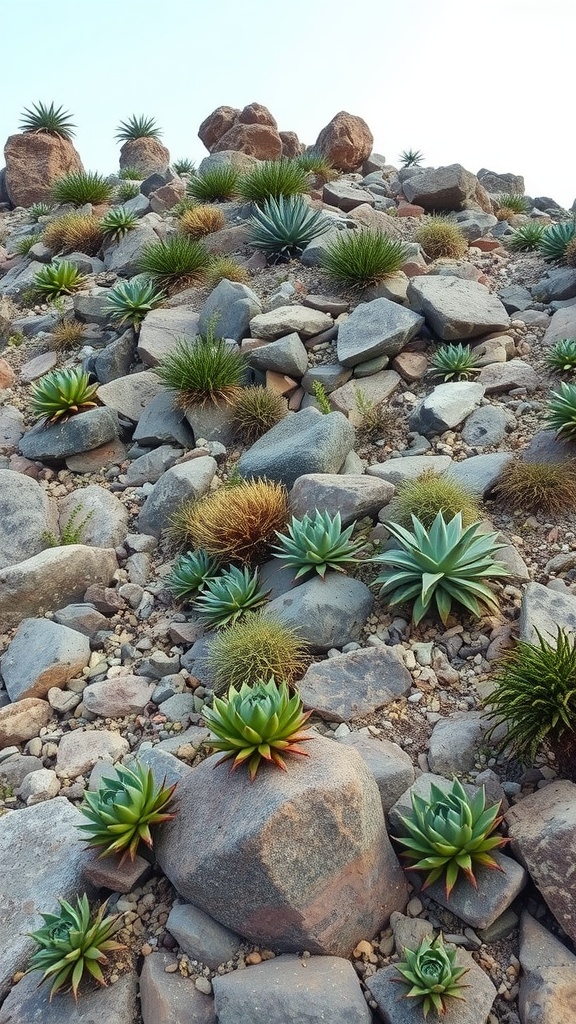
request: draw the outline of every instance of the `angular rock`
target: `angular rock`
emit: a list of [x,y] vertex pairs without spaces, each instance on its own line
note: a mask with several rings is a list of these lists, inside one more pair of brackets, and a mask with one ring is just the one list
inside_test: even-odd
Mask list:
[[471,243],[479,239],[484,235],[488,235],[490,231],[498,222],[497,218],[491,213],[481,213],[477,211],[469,210],[463,210],[455,215],[453,219],[466,239]]
[[482,167],[477,173],[478,179],[486,190],[490,193],[497,194],[509,194],[513,193],[524,194],[525,190],[524,180],[523,176],[507,172],[501,174]]
[[305,706],[329,721],[343,722],[372,713],[408,693],[412,684],[412,677],[395,652],[390,647],[366,648],[332,657],[325,661],[312,664],[298,684],[298,690]]
[[131,462],[125,474],[127,486],[140,486],[145,483],[156,483],[165,472],[174,466],[183,453],[181,448],[175,448],[168,445],[161,446]]
[[60,783],[54,771],[46,768],[42,768],[28,774],[19,789],[17,795],[28,807],[54,798],[58,793],[60,789]]
[[237,429],[234,417],[234,411],[232,405],[224,401],[219,402],[193,403],[185,411],[186,420],[195,438],[216,442],[226,447],[232,444],[237,437]]
[[5,186],[10,202],[17,207],[28,207],[34,203],[50,201],[51,186],[56,179],[71,172],[82,172],[83,168],[81,160],[71,141],[60,136],[42,132],[26,132],[12,135],[8,138],[4,148],[6,167]]
[[82,694],[82,701],[85,709],[91,713],[106,718],[116,718],[141,713],[150,701],[155,687],[143,677],[132,675],[123,675],[97,682],[86,687]]
[[561,267],[547,271],[544,277],[535,284],[531,289],[534,300],[548,304],[554,302],[559,302],[576,298],[576,269],[569,267]]
[[[499,871],[482,867],[475,868],[474,872],[478,886],[477,890],[462,874],[457,881],[449,897],[446,897],[444,879],[439,880],[426,889],[426,895],[430,897],[473,928],[483,929],[489,927],[513,902],[528,882],[528,875],[517,861],[496,851],[493,856],[500,867]],[[423,880],[412,874],[411,878],[417,886]]]
[[185,500],[198,498],[207,492],[217,468],[217,462],[210,456],[204,456],[173,467],[162,475],[147,498],[138,518],[138,527],[141,532],[158,537],[167,524],[169,516],[179,504]]
[[100,730],[88,731],[76,730],[64,734],[59,744],[56,761],[56,769],[59,774],[69,779],[73,779],[88,772],[100,759],[116,761],[129,751],[129,742],[118,733],[108,730]]
[[146,407],[157,395],[165,393],[166,389],[156,374],[152,371],[144,371],[122,377],[101,386],[98,390],[98,398],[106,407],[137,423]]
[[117,438],[112,441],[102,445],[90,451],[66,457],[65,462],[67,468],[75,473],[98,473],[107,469],[111,466],[117,466],[127,459],[127,447]]
[[428,436],[432,434],[441,433],[457,426],[464,421],[471,412],[479,405],[484,393],[483,385],[474,382],[464,381],[439,384],[422,400],[417,405],[409,418],[410,429]]
[[[169,786],[179,782],[194,769],[182,761],[167,749],[166,745],[172,746],[175,751],[187,745],[192,736],[187,735],[193,730],[197,730],[194,734],[194,743],[189,744],[195,751],[199,749],[202,743],[207,737],[207,730],[200,730],[196,727],[187,730],[178,734],[178,736],[160,743],[149,749],[139,751],[138,759],[151,768],[155,781],[159,784],[165,782]],[[202,733],[202,738],[197,736],[198,731]]]
[[384,813],[387,814],[390,808],[414,781],[414,769],[409,755],[397,744],[384,739],[378,739],[361,730],[352,732],[338,740],[346,746],[352,746],[362,757],[378,785]]
[[483,497],[490,493],[513,458],[513,453],[503,451],[473,456],[458,463],[453,462],[446,475],[456,481],[474,494]]
[[33,698],[25,698],[0,708],[0,749],[25,742],[39,735],[41,729],[47,725],[52,716],[52,710],[47,701]]
[[27,775],[43,767],[43,763],[40,758],[28,755],[22,755],[18,753],[6,758],[0,762],[0,779],[4,785],[9,785],[14,792],[21,785]]
[[83,523],[81,534],[83,544],[101,548],[115,548],[124,542],[128,531],[128,511],[124,504],[110,491],[98,485],[94,484],[87,487],[73,491],[59,501],[60,518],[59,522],[61,532],[68,525],[78,527]]
[[73,305],[75,318],[84,323],[95,323],[100,326],[104,327],[110,324],[112,319],[112,312],[108,306],[109,288],[96,287],[87,292],[76,293],[73,297]]
[[287,374],[293,377],[302,377],[306,372],[308,365],[308,356],[307,351],[298,334],[293,333],[252,350],[249,354],[249,361],[251,366],[264,371],[271,370],[283,374]]
[[[68,457],[97,448],[116,438],[119,431],[117,415],[110,409],[98,407],[72,417],[64,423],[46,426],[43,421],[36,425],[21,438],[19,448],[21,453],[28,458],[41,461],[60,461]],[[114,386],[109,384],[104,387]]]
[[332,327],[333,323],[332,317],[325,313],[301,305],[279,306],[266,313],[253,316],[249,323],[251,336],[266,341],[273,341],[291,332],[297,332],[301,338],[308,338]]
[[380,508],[388,503],[394,493],[394,487],[390,483],[361,475],[345,475],[316,473],[303,475],[297,478],[290,494],[290,508],[292,515],[300,518],[307,513],[312,515],[316,509],[327,512],[332,516],[340,512],[343,527],[368,515],[375,519]]
[[[42,975],[41,971],[35,971],[20,981],[10,993],[0,1010],[0,1024],[32,1024],[40,1021],[44,1024],[90,1024],[104,1021],[108,1024],[127,1024],[135,1019],[138,1008],[137,989],[137,978],[135,973],[124,974],[113,984],[92,990],[85,986],[81,989],[82,995],[77,1003],[66,1001],[66,1005],[56,998],[51,1003],[49,997],[50,985],[46,984],[38,988]],[[41,927],[40,919],[34,927]]]
[[542,340],[543,346],[552,346],[559,340],[566,338],[576,337],[576,305],[572,305],[565,308],[561,308],[554,313]]
[[354,446],[355,432],[348,420],[339,411],[324,415],[310,407],[285,418],[251,446],[241,457],[237,468],[244,478],[263,476],[271,480],[282,482],[291,487],[299,476],[309,473],[338,473],[346,457]]
[[518,1004],[522,1024],[563,1024],[571,1019],[576,997],[576,957],[557,939],[525,911],[521,918],[519,955],[522,971]]
[[213,111],[201,124],[198,131],[198,135],[201,140],[209,151],[237,121],[240,110],[236,108],[232,108],[228,106],[220,106]]
[[504,363],[496,363],[484,367],[477,378],[478,382],[484,386],[486,394],[497,394],[504,393],[516,388],[522,388],[529,392],[537,390],[541,383],[538,374],[529,364],[522,360],[516,358]]
[[78,632],[46,619],[27,618],[22,620],[13,639],[0,660],[0,668],[5,685],[11,700],[16,701],[25,698],[44,697],[50,688],[65,683],[79,673],[87,664],[90,657],[90,645],[88,639]]
[[123,238],[106,248],[104,252],[104,266],[106,271],[128,278],[135,276],[139,273],[141,259],[144,247],[158,242],[158,236],[150,224],[146,223],[147,215],[131,230],[126,233]]
[[[374,408],[386,402],[400,384],[400,376],[393,370],[383,370],[362,378],[361,384],[356,378],[331,392],[330,403],[335,409],[348,415],[352,423],[361,427],[363,417],[360,404],[363,399],[366,404]],[[356,372],[361,368],[357,366]]]
[[428,761],[431,771],[450,778],[454,775],[469,772],[474,766],[488,723],[482,712],[456,712],[436,723],[429,740]]
[[509,317],[501,301],[484,286],[474,281],[464,280],[451,276],[421,276],[410,280],[408,287],[408,298],[412,309],[423,315],[429,327],[444,341],[456,341],[467,340],[509,327]]
[[20,473],[0,468],[0,569],[19,562],[43,550],[46,546],[45,532],[50,531],[55,532],[57,528],[57,515],[55,505],[46,492],[36,481]]
[[407,456],[395,459],[390,459],[383,463],[378,463],[368,467],[366,471],[367,475],[373,476],[397,486],[407,480],[415,479],[428,470],[438,474],[443,474],[452,464],[451,456],[438,455],[426,456],[416,455],[414,456]]
[[175,408],[172,393],[164,392],[153,398],[145,407],[136,426],[132,439],[143,446],[176,445],[185,448],[192,448],[194,444],[194,435],[185,417],[184,411]]
[[135,345],[133,332],[129,330],[108,345],[94,357],[94,371],[100,383],[105,384],[117,378],[128,374],[131,367],[135,360]]
[[367,204],[372,207],[375,202],[375,197],[371,192],[352,182],[344,180],[335,180],[324,185],[322,194],[323,202],[329,205],[334,206],[346,212],[351,210],[363,204]]
[[152,868],[150,863],[137,853],[132,861],[129,857],[122,862],[120,855],[114,855],[101,858],[96,850],[86,851],[82,869],[83,877],[92,885],[97,888],[104,888],[114,892],[127,893],[132,891],[138,884],[142,884],[150,875]]
[[306,246],[301,255],[300,260],[306,266],[321,266],[327,249],[340,237],[340,229],[335,227],[326,232],[313,240]]
[[217,316],[215,331],[218,336],[234,340],[238,342],[247,335],[251,320],[261,312],[261,304],[259,298],[247,285],[222,279],[209,295],[200,312],[198,327],[200,334],[204,336],[213,318]]
[[172,907],[165,927],[175,939],[182,950],[191,958],[200,962],[214,970],[234,957],[242,944],[242,939],[221,925],[197,907],[187,903],[175,903]]
[[409,203],[420,205],[426,210],[438,211],[443,210],[461,210],[465,201],[469,199],[474,199],[479,183],[475,175],[468,171],[460,164],[453,164],[443,167],[417,169],[418,173],[403,181],[402,186],[404,194]]
[[140,978],[140,1001],[143,1024],[217,1024],[212,998],[197,990],[192,979],[183,977],[177,970],[178,960],[168,952],[161,950],[150,955],[145,958]]
[[520,614],[519,629],[519,636],[521,640],[531,643],[538,643],[538,631],[550,644],[556,639],[558,628],[571,632],[576,631],[576,596],[569,593],[561,593],[553,591],[541,584],[531,581],[526,587],[523,594]]
[[279,618],[283,623],[295,629],[314,651],[325,652],[334,647],[343,647],[349,642],[357,640],[372,608],[374,599],[368,587],[360,581],[335,573],[328,573],[323,581],[319,576],[302,584],[291,591],[271,601],[267,607],[267,614]]
[[488,405],[476,409],[469,415],[462,428],[462,439],[469,445],[473,447],[489,447],[499,444],[504,438],[508,428],[514,426],[515,418],[511,413],[501,406]]
[[158,364],[160,360],[173,351],[179,341],[185,339],[193,342],[198,335],[199,313],[185,307],[155,309],[148,313],[141,325],[137,350],[141,361],[150,367]]
[[373,136],[366,122],[360,117],[341,110],[320,132],[314,145],[314,149],[320,150],[337,170],[344,171],[357,170],[371,154],[373,143]]
[[419,331],[424,321],[418,314],[386,298],[378,298],[370,302],[360,303],[339,328],[337,344],[338,361],[345,366],[355,366],[379,355],[386,355],[390,357],[397,355],[404,347]]
[[0,451],[8,449],[15,449],[25,430],[25,422],[23,414],[15,406],[5,405],[0,410]]

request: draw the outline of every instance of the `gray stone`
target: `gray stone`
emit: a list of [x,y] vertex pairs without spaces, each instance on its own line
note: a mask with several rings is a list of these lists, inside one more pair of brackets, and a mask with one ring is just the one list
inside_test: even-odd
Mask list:
[[165,472],[174,466],[183,453],[182,448],[175,448],[168,445],[161,446],[131,462],[125,474],[125,481],[128,486],[140,486],[145,483],[156,483]]
[[10,405],[5,405],[0,408],[0,451],[7,449],[12,449],[17,447],[20,439],[24,433],[25,427],[25,421],[23,413],[14,406]]
[[362,731],[354,731],[338,740],[343,744],[353,747],[361,756],[375,779],[379,789],[384,813],[388,813],[391,807],[414,781],[414,769],[409,755],[396,743],[383,739],[378,739]]
[[576,457],[576,443],[559,439],[554,430],[539,430],[532,437],[529,444],[522,452],[522,460],[534,462],[569,462]]
[[56,366],[57,360],[57,353],[52,351],[41,354],[24,363],[20,370],[20,380],[28,383],[38,378],[51,370]]
[[545,346],[553,346],[557,341],[567,338],[572,338],[576,337],[576,305],[567,307],[558,310],[553,314],[545,333],[541,343]]
[[127,447],[118,437],[109,442],[89,451],[66,457],[65,462],[67,468],[71,471],[78,474],[97,473],[102,473],[110,467],[116,467],[128,458]]
[[311,957],[305,960],[293,955],[286,955],[245,970],[213,978],[215,1005],[219,1024],[307,1024],[324,1024],[327,1020],[332,1024],[370,1024],[371,1014],[366,1004],[359,981],[350,962],[338,957]]
[[409,418],[410,429],[426,435],[441,433],[457,426],[464,421],[467,417],[480,403],[484,393],[483,385],[474,382],[460,381],[438,384],[416,407]]
[[142,362],[150,366],[155,366],[167,355],[173,352],[178,343],[183,340],[193,341],[198,337],[199,314],[185,306],[180,307],[155,309],[148,313],[142,323],[138,340],[138,354]]
[[525,588],[522,599],[519,626],[519,635],[521,640],[531,643],[538,643],[538,631],[545,640],[551,643],[556,639],[558,628],[572,632],[576,630],[576,596],[570,593],[561,593],[555,592],[539,583],[531,582]]
[[192,979],[181,976],[177,969],[178,962],[174,956],[163,950],[146,956],[140,977],[140,999],[143,1024],[216,1024],[213,999],[197,990]]
[[360,303],[339,328],[337,345],[338,359],[343,366],[354,366],[379,355],[387,355],[391,357],[397,355],[419,331],[423,323],[423,317],[387,298],[379,298],[370,302]]
[[372,713],[408,693],[412,684],[412,677],[394,650],[383,645],[337,655],[325,661],[312,664],[298,684],[298,690],[305,706],[329,721],[343,722]]
[[531,293],[525,286],[515,284],[499,289],[497,293],[506,310],[510,314],[526,310],[533,304],[533,298]]
[[135,359],[135,345],[133,332],[129,330],[113,341],[94,357],[94,371],[99,382],[105,384],[119,377],[127,375]]
[[250,365],[256,369],[265,371],[269,370],[294,377],[300,378],[305,374],[308,366],[308,355],[306,349],[297,333],[293,333],[250,351],[249,356]]
[[154,685],[141,676],[129,675],[121,675],[91,684],[85,688],[82,694],[83,707],[90,713],[106,718],[116,718],[141,713],[150,701],[154,689]]
[[117,732],[106,730],[83,731],[78,729],[72,732],[65,733],[59,743],[56,761],[56,769],[58,774],[69,779],[73,779],[90,771],[96,763],[102,760],[107,761],[106,768],[110,767],[108,762],[117,760],[129,752],[129,743]]
[[142,221],[136,227],[129,231],[118,241],[107,247],[104,251],[104,266],[106,271],[115,273],[123,277],[131,277],[139,273],[143,246],[158,243],[158,235],[148,223]]
[[501,362],[483,367],[477,379],[484,387],[486,394],[497,394],[504,393],[517,388],[524,388],[528,393],[539,389],[541,381],[535,370],[527,363],[520,359],[513,359],[508,362]]
[[0,749],[2,749],[25,742],[39,735],[41,729],[47,726],[52,716],[52,710],[47,701],[32,698],[27,698],[23,700],[17,700],[12,703],[0,708]]
[[487,405],[474,410],[466,420],[462,428],[462,439],[469,445],[473,447],[490,447],[499,444],[504,438],[508,429],[514,425],[515,421],[514,415],[501,406]]
[[341,230],[335,227],[326,232],[312,241],[306,246],[301,255],[300,260],[305,266],[310,266],[315,267],[322,266],[326,250],[336,241],[341,237]]
[[[133,859],[127,858],[123,860],[118,854],[102,858],[96,850],[87,851],[85,860],[82,866],[83,877],[92,885],[100,889],[104,888],[114,893],[127,893],[132,891],[136,886],[145,882],[152,872],[152,865],[142,857],[136,854]],[[112,775],[112,768],[108,771]]]
[[22,454],[31,460],[48,461],[53,460],[60,461],[67,457],[95,449],[116,438],[119,432],[117,415],[110,409],[98,407],[74,416],[63,423],[46,426],[43,421],[37,424],[21,438],[19,447]]
[[251,322],[261,311],[261,304],[259,298],[251,288],[244,284],[223,279],[210,294],[201,309],[198,324],[200,333],[204,336],[213,318],[217,317],[215,331],[218,336],[233,339],[238,342],[247,336]]
[[170,912],[166,925],[167,930],[171,933],[184,953],[214,970],[234,957],[242,944],[242,939],[221,925],[197,907],[186,903],[175,903]]
[[52,769],[42,768],[28,774],[23,781],[20,787],[17,795],[28,807],[54,798],[58,793],[60,789],[60,783],[55,772]]
[[326,313],[301,305],[286,305],[253,317],[250,321],[250,328],[251,336],[266,341],[273,341],[292,332],[298,333],[301,338],[308,338],[327,330],[333,326],[333,318]]
[[434,929],[431,923],[425,919],[409,917],[395,911],[391,916],[390,922],[393,932],[396,951],[399,957],[404,958],[405,949],[416,950],[427,937],[434,935]]
[[157,375],[152,371],[144,371],[118,378],[103,385],[98,390],[98,398],[106,407],[137,423],[146,407],[156,396],[166,392],[164,386]]
[[195,710],[195,701],[193,693],[177,693],[165,700],[162,705],[162,713],[168,721],[188,723]]
[[187,407],[185,417],[194,437],[219,443],[225,447],[233,443],[237,436],[237,426],[235,422],[233,408],[230,403],[224,401],[217,403],[207,402],[203,404],[197,402]]
[[14,791],[21,785],[26,775],[43,767],[43,761],[38,757],[28,755],[14,754],[0,762],[0,779],[3,784],[7,785]]
[[352,641],[357,640],[372,608],[374,599],[368,587],[360,581],[337,573],[328,573],[323,581],[319,576],[302,584],[290,592],[271,601],[267,607],[267,612],[270,616],[277,617],[285,624],[295,629],[314,651],[327,651],[334,647],[339,648]]
[[147,498],[138,518],[138,527],[141,532],[158,537],[167,524],[169,516],[182,501],[201,497],[208,490],[217,468],[217,462],[210,456],[203,456],[170,468],[162,475]]
[[533,285],[531,289],[533,298],[539,302],[548,303],[576,298],[576,269],[569,267],[563,267],[548,270],[543,278]]
[[322,364],[310,368],[303,377],[301,381],[301,385],[308,394],[313,394],[313,385],[314,381],[319,381],[323,386],[328,395],[337,388],[346,383],[351,377],[353,372],[351,368],[347,368],[340,365],[341,364]]
[[134,441],[144,446],[156,446],[164,444],[171,445],[175,444],[184,448],[192,448],[194,444],[194,434],[187,421],[183,410],[174,408],[174,395],[169,392],[163,392],[154,397],[145,407],[136,426],[133,436]]
[[576,997],[576,957],[524,910],[521,921],[519,954],[522,971],[518,1001],[518,1007],[522,1024],[565,1024],[573,1015]]
[[36,274],[43,268],[43,264],[34,260],[32,261],[19,261],[0,278],[0,296],[16,297],[28,288],[34,285]]
[[138,195],[122,204],[122,208],[128,212],[135,214],[139,219],[150,211],[150,203],[147,197],[140,193]]
[[[158,744],[152,748],[138,751],[138,760],[142,762],[151,768],[155,780],[158,784],[165,782],[169,786],[179,782],[194,769],[180,760],[164,746],[171,743],[176,751],[186,744],[186,732],[180,732],[178,736]],[[201,741],[195,740],[196,744],[193,749],[198,749]],[[201,730],[206,738],[208,730]]]
[[513,458],[513,452],[502,451],[474,456],[457,463],[454,461],[447,472],[447,476],[456,481],[475,495],[483,497],[490,493]]
[[394,370],[383,370],[362,379],[361,383],[354,379],[346,383],[332,392],[330,402],[335,409],[344,413],[352,413],[351,419],[359,425],[362,419],[362,415],[360,403],[362,401],[374,407],[386,402],[400,384],[401,378]]
[[517,927],[519,919],[517,914],[513,910],[508,909],[497,918],[495,922],[487,928],[478,930],[478,937],[487,944],[491,944],[509,936]]
[[414,456],[407,456],[372,465],[366,469],[367,475],[374,476],[397,486],[407,480],[414,480],[424,472],[431,471],[437,474],[443,474],[452,464],[451,456],[441,455],[434,455],[428,456],[416,455]]
[[469,712],[456,712],[442,719],[435,724],[429,741],[428,762],[432,772],[449,777],[465,774],[473,769],[488,723],[482,712],[471,711]]
[[393,485],[385,481],[362,475],[352,475],[324,474],[318,473],[303,475],[297,478],[290,493],[290,508],[292,515],[300,518],[307,513],[312,515],[316,509],[329,512],[332,517],[339,511],[343,527],[354,521],[369,516],[375,519],[380,508],[388,503],[394,493]]
[[81,536],[83,544],[101,548],[115,548],[124,542],[128,531],[128,510],[114,494],[105,488],[93,483],[85,488],[74,490],[59,501],[59,523],[61,533],[67,525],[78,528],[82,524]]
[[[127,1024],[136,1019],[138,1007],[136,973],[123,974],[114,984],[90,990],[88,986],[83,985],[78,1003],[66,996],[56,997],[51,1003],[49,998],[50,984],[45,984],[38,988],[43,972],[35,971],[19,982],[6,999],[0,1010],[0,1024],[96,1024],[104,1021],[108,1024]],[[35,926],[39,927],[42,922],[38,920]],[[170,1024],[178,1024],[175,1019]]]
[[323,202],[347,212],[363,204],[367,204],[372,207],[375,202],[374,195],[369,191],[349,180],[334,180],[325,184],[323,188]]
[[0,670],[11,701],[16,701],[28,697],[45,697],[51,686],[59,686],[75,676],[86,666],[90,657],[90,645],[87,637],[75,631],[46,619],[27,618],[22,620],[13,639],[0,660]]
[[0,569],[19,562],[43,550],[46,546],[45,531],[57,532],[57,515],[55,505],[46,492],[36,481],[20,473],[9,470],[0,469]]
[[428,325],[438,337],[445,341],[467,340],[509,327],[509,317],[501,301],[484,286],[474,281],[467,281],[451,276],[419,276],[411,280],[408,289],[408,297],[412,309],[424,315]]
[[464,201],[475,197],[478,181],[475,175],[468,171],[460,164],[453,164],[444,167],[434,168],[417,168],[418,172],[402,182],[403,191],[409,203],[423,206],[425,210],[439,211],[444,210],[459,210],[463,208]]
[[525,190],[524,180],[523,176],[514,174],[509,172],[501,173],[495,172],[485,168],[481,168],[477,173],[478,180],[488,192],[496,195],[516,193],[524,195]]
[[464,210],[455,214],[453,219],[464,236],[469,242],[473,243],[473,241],[486,235],[498,222],[497,218],[492,214],[469,210]]
[[81,292],[73,295],[73,305],[75,318],[84,323],[94,323],[104,327],[109,325],[112,320],[112,311],[108,306],[109,288],[95,287],[88,292]]
[[238,463],[238,471],[245,478],[262,476],[272,480],[283,482],[290,488],[299,476],[310,473],[338,473],[346,457],[354,445],[355,431],[344,415],[338,412],[323,415],[310,407],[285,418],[251,446],[241,457]]
[[[517,861],[496,851],[492,853],[500,870],[477,867],[474,871],[478,888],[475,888],[462,874],[458,879],[449,897],[446,897],[444,880],[439,880],[426,889],[426,895],[431,898],[472,927],[481,929],[489,927],[513,902],[528,882],[528,875]],[[418,883],[421,879],[412,878]]]

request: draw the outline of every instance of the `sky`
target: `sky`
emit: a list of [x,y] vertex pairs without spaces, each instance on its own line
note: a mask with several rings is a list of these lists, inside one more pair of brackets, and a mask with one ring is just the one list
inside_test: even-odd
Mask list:
[[254,100],[268,107],[282,130],[296,131],[301,141],[313,145],[321,128],[341,109],[363,117],[374,134],[374,150],[395,164],[402,149],[421,149],[428,167],[459,163],[475,173],[481,168],[524,175],[527,194],[550,196],[568,209],[576,197],[573,50],[576,26],[575,0],[383,0],[284,0],[207,0],[55,0],[0,0],[0,142],[18,130],[22,110],[39,101],[64,106],[77,126],[75,143],[86,169],[107,174],[118,169],[119,146],[113,138],[119,122],[135,114],[155,117],[173,159],[187,157],[197,162],[207,153],[196,134],[201,121],[221,104],[240,108]]

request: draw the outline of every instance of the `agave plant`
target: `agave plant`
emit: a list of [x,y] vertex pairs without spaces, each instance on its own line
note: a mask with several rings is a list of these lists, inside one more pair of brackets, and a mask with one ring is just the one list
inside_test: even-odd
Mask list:
[[61,259],[53,262],[41,268],[34,277],[32,288],[36,293],[44,298],[52,299],[62,295],[72,294],[84,285],[86,279],[74,264],[67,260]]
[[134,229],[138,223],[138,217],[120,205],[119,207],[109,210],[100,221],[100,226],[107,241],[112,241],[116,242],[123,238],[127,232]]
[[467,380],[475,373],[479,372],[478,358],[471,350],[470,346],[459,343],[443,345],[438,348],[430,360],[433,375],[442,376],[445,382],[452,380]]
[[503,836],[493,834],[504,817],[500,814],[500,803],[487,807],[485,789],[481,789],[471,798],[458,780],[454,777],[450,789],[445,793],[433,782],[430,787],[430,797],[426,799],[411,791],[411,812],[400,818],[406,834],[394,838],[404,848],[401,855],[407,862],[407,871],[423,871],[426,875],[422,888],[425,889],[445,875],[445,892],[448,899],[461,872],[473,886],[477,888],[474,869],[480,866],[496,870],[502,870],[490,852],[505,845],[508,840]]
[[158,306],[166,298],[165,293],[157,289],[152,282],[143,278],[135,278],[130,281],[119,282],[108,294],[105,308],[110,312],[115,323],[119,325],[127,323],[138,329],[142,321],[150,311]]
[[140,193],[140,187],[137,181],[130,180],[128,181],[123,181],[114,189],[114,201],[121,203],[125,203],[137,197]]
[[193,174],[195,171],[195,166],[192,160],[188,158],[182,158],[174,161],[172,165],[173,169],[177,175],[188,174]]
[[538,247],[541,254],[547,261],[559,261],[563,259],[567,246],[576,236],[576,218],[575,220],[550,225],[544,229],[540,239]]
[[328,231],[330,227],[330,220],[319,210],[312,209],[301,196],[286,198],[280,196],[278,200],[271,198],[264,203],[263,209],[256,209],[250,220],[251,235],[249,244],[277,261],[286,261],[299,257],[306,246],[314,239]]
[[535,222],[525,224],[516,229],[511,236],[507,239],[507,243],[510,249],[514,251],[530,251],[538,249],[544,230],[544,225]]
[[133,769],[119,764],[114,767],[115,777],[102,777],[98,789],[94,791],[86,791],[80,810],[89,821],[76,827],[87,836],[88,848],[102,848],[100,857],[121,854],[121,862],[128,857],[133,861],[142,841],[150,850],[153,845],[151,827],[172,819],[174,815],[167,812],[176,784],[171,786],[157,785],[151,769],[137,761]]
[[552,347],[546,358],[546,362],[549,367],[560,372],[567,372],[576,370],[576,339],[561,339]]
[[362,542],[353,542],[351,538],[355,522],[343,530],[339,511],[332,518],[327,511],[321,512],[316,509],[312,518],[306,513],[300,520],[293,516],[288,528],[288,534],[277,533],[279,543],[273,551],[274,556],[286,562],[286,567],[298,570],[294,578],[316,571],[323,579],[328,569],[344,572],[357,562],[356,555],[362,546]]
[[230,566],[230,568],[215,578],[207,579],[202,590],[194,602],[194,606],[207,625],[217,627],[233,623],[248,611],[253,611],[265,603],[268,592],[259,586],[257,568],[252,574],[247,567]]
[[422,162],[424,158],[424,154],[419,150],[408,149],[402,152],[399,157],[400,165],[403,167],[412,167],[419,166]]
[[80,368],[53,370],[42,377],[30,387],[32,411],[40,417],[45,417],[48,423],[62,422],[74,414],[96,406],[95,399],[98,385],[89,385],[89,375]]
[[77,207],[90,203],[98,205],[110,202],[114,195],[114,186],[102,175],[97,172],[89,172],[80,171],[68,173],[52,182],[51,191],[54,202],[60,204],[71,204]]
[[476,616],[482,615],[482,606],[489,611],[498,612],[496,596],[482,580],[489,578],[509,576],[508,569],[494,558],[496,551],[504,546],[496,533],[478,533],[478,522],[463,529],[461,512],[446,523],[440,510],[429,530],[412,514],[413,533],[398,524],[387,523],[387,528],[401,545],[373,557],[372,561],[385,565],[386,569],[374,581],[374,585],[381,585],[380,594],[391,606],[414,599],[413,620],[417,625],[427,613],[434,600],[442,622],[446,624],[454,599]]
[[497,201],[497,206],[498,210],[502,210],[509,211],[514,214],[524,214],[528,212],[529,205],[526,197],[520,193],[501,194]]
[[117,129],[115,139],[122,142],[142,138],[150,138],[159,139],[162,133],[160,129],[156,124],[155,118],[133,115],[125,121],[121,121]]
[[76,126],[69,120],[70,114],[61,107],[56,108],[53,102],[48,106],[39,101],[31,107],[24,109],[20,126],[21,130],[25,133],[44,133],[60,137],[69,140],[75,135],[72,129]]
[[272,676],[268,681],[259,680],[254,686],[242,685],[239,690],[230,687],[226,698],[215,697],[212,709],[204,709],[203,715],[212,735],[210,743],[217,750],[225,752],[225,756],[218,761],[216,766],[229,760],[233,760],[232,771],[247,763],[251,781],[255,780],[262,758],[286,771],[285,753],[306,754],[297,744],[313,737],[302,728],[312,712],[302,711],[302,703],[297,693],[291,697],[286,683],[277,684]]
[[63,899],[59,899],[60,911],[56,914],[40,914],[44,921],[43,927],[29,935],[38,945],[25,974],[38,970],[43,970],[41,982],[52,978],[50,999],[65,986],[70,989],[77,1001],[79,987],[86,972],[100,984],[106,985],[100,965],[107,962],[107,952],[126,948],[111,937],[122,927],[122,915],[104,917],[107,903],[103,903],[95,915],[91,914],[87,896],[83,895],[77,898],[75,907]]
[[404,993],[405,997],[414,999],[420,1004],[425,1020],[432,1008],[437,1014],[444,1014],[446,1010],[445,1000],[449,998],[465,999],[461,989],[468,987],[459,981],[469,968],[456,966],[456,948],[449,949],[444,945],[442,933],[434,940],[428,935],[415,950],[405,947],[404,952],[405,960],[395,965],[401,976],[397,981],[408,986],[408,991]]
[[576,385],[561,382],[558,391],[552,393],[547,405],[547,424],[556,431],[560,438],[566,440],[572,440],[576,438]]
[[194,552],[190,551],[180,556],[166,580],[166,585],[177,601],[189,600],[191,596],[202,590],[207,583],[215,579],[219,570],[220,561],[202,549],[198,549]]

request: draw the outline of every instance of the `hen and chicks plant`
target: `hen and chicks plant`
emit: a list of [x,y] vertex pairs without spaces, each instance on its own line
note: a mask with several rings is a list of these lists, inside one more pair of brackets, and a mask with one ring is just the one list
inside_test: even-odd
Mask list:
[[455,344],[440,345],[431,358],[432,376],[441,376],[445,382],[467,380],[475,373],[480,372],[478,365],[478,358],[472,351],[469,345]]
[[235,622],[248,611],[254,611],[266,603],[267,593],[259,584],[257,569],[252,572],[246,567],[230,566],[228,570],[221,572],[217,576],[205,580],[202,588],[193,603],[194,608],[208,627],[221,627]]
[[450,998],[466,999],[461,990],[467,987],[460,980],[469,968],[456,966],[456,948],[446,948],[441,932],[434,940],[428,935],[415,950],[405,947],[403,961],[395,965],[402,978],[394,979],[409,988],[404,994],[405,998],[413,999],[420,1004],[425,1020],[432,1009],[438,1014],[444,1014],[446,1010],[446,1000]]

